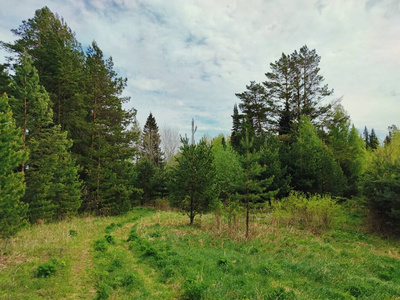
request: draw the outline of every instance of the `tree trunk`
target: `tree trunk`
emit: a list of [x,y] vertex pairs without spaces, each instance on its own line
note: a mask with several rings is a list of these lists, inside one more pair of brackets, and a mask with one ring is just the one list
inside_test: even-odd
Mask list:
[[249,236],[249,185],[247,182],[247,199],[246,216],[246,240]]

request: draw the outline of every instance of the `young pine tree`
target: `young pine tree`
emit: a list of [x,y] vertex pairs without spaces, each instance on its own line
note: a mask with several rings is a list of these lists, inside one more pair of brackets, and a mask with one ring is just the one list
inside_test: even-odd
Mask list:
[[198,145],[190,143],[187,137],[182,140],[181,152],[177,159],[177,165],[172,167],[170,186],[170,195],[172,205],[176,206],[186,211],[190,220],[190,225],[193,225],[194,219],[196,215],[206,212],[210,209],[217,196],[215,169],[211,147],[207,144],[205,140],[201,140]]
[[0,238],[7,239],[16,234],[23,224],[26,218],[27,205],[20,201],[23,196],[25,191],[24,174],[19,171],[21,164],[25,161],[27,156],[22,147],[22,139],[20,130],[16,127],[8,101],[7,95],[3,94],[0,98]]
[[260,179],[261,174],[266,170],[266,166],[264,164],[263,166],[259,164],[260,154],[254,151],[252,142],[249,138],[248,132],[246,130],[245,138],[242,142],[242,147],[245,151],[241,159],[243,171],[243,179],[245,190],[245,194],[241,197],[245,199],[246,205],[246,238],[250,237],[249,236],[249,224],[250,208],[250,204],[259,201],[264,198],[267,198],[269,193],[266,190],[271,184],[273,181],[273,177],[266,178]]

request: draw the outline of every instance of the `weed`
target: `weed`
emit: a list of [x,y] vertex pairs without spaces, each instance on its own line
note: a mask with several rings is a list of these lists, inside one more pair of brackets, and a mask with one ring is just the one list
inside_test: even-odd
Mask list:
[[69,230],[69,235],[74,237],[78,235],[77,231],[73,230]]

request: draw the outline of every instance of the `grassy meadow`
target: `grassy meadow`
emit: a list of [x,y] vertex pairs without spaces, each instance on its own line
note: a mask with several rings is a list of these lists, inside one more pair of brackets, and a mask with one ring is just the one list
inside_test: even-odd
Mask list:
[[244,239],[244,224],[239,222],[229,228],[225,219],[211,214],[196,218],[194,226],[188,226],[189,218],[182,213],[170,211],[157,211],[151,208],[137,208],[119,217],[81,217],[55,223],[36,225],[25,229],[9,242],[1,241],[0,272],[0,299],[7,299],[400,299],[400,241],[365,232],[362,215],[349,206],[329,230],[312,230],[293,224],[278,222],[265,212],[252,214],[249,241]]

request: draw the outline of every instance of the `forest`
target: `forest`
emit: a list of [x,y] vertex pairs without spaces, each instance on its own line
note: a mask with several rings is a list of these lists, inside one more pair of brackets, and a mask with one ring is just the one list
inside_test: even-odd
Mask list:
[[[40,226],[51,226],[88,217],[105,220],[120,220],[122,228],[128,221],[157,215],[159,209],[170,215],[196,239],[194,232],[204,228],[203,234],[224,234],[230,250],[240,246],[252,255],[260,255],[263,245],[254,246],[262,223],[296,229],[319,236],[336,228],[349,215],[358,217],[357,234],[365,232],[396,241],[400,231],[400,134],[396,125],[390,125],[384,142],[379,140],[373,128],[359,132],[339,100],[332,100],[333,90],[325,83],[319,67],[321,57],[306,45],[272,62],[263,82],[250,81],[243,91],[234,95],[238,104],[233,106],[231,134],[196,139],[196,123],[192,120],[192,133],[181,137],[171,128],[163,133],[151,112],[142,128],[136,123],[136,109],[126,110],[123,105],[135,100],[122,96],[128,81],[115,72],[112,57],[106,58],[95,40],[85,51],[63,18],[44,7],[36,11],[33,17],[12,31],[16,38],[13,43],[1,42],[0,46],[10,53],[7,64],[0,65],[0,228],[1,252],[6,257],[13,239]],[[259,295],[247,295],[245,290],[232,294],[213,294],[210,283],[197,277],[191,273],[182,285],[184,299],[246,299],[284,299],[305,298],[311,295],[277,287]],[[166,262],[169,251],[182,251],[152,245],[135,231],[141,230],[155,239],[165,233],[172,240],[174,234],[163,227],[139,227],[135,225],[127,241],[141,241],[132,246],[143,258],[154,257],[146,265],[162,271],[164,283],[177,274],[172,264]],[[96,287],[98,300],[108,298],[116,287],[127,287],[137,274],[116,283],[109,283],[105,274]],[[366,283],[361,287],[344,287],[340,293],[347,293],[353,297],[376,297],[382,290],[370,294]],[[96,240],[95,251],[105,252],[115,244],[111,233],[117,226],[113,222],[104,239]],[[229,258],[214,258],[224,276],[239,265],[230,251]],[[395,268],[387,273],[386,281],[395,280],[386,292],[399,296],[400,273]],[[276,263],[257,271],[273,277],[286,278],[282,268]],[[46,277],[63,264],[54,260],[41,268]],[[127,258],[121,256],[113,268],[123,268]],[[182,264],[190,265],[190,259],[181,254]],[[390,265],[399,265],[399,251]],[[162,297],[148,294],[142,290],[142,298]],[[168,225],[167,219],[150,226]],[[328,297],[348,300],[333,294]],[[74,236],[76,230],[70,230],[69,235]]]

